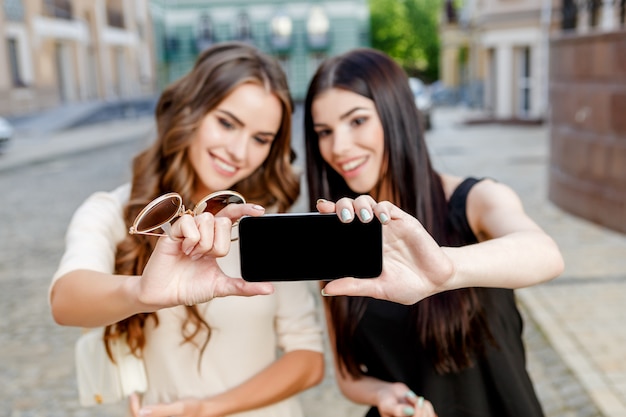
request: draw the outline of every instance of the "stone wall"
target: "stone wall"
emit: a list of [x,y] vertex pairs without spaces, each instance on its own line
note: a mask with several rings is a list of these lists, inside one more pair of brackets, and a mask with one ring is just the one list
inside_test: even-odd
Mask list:
[[563,35],[551,40],[550,68],[551,138],[551,156],[549,178],[549,199],[563,209],[571,213],[620,232],[626,233],[626,30],[612,32]]

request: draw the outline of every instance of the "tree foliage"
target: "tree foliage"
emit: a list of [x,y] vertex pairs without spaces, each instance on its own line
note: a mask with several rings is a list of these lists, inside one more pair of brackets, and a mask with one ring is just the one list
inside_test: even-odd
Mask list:
[[438,29],[439,15],[442,9],[442,0],[369,0],[370,9],[372,46],[390,55],[412,76],[418,76],[428,81],[436,80],[439,76],[439,50],[440,52]]

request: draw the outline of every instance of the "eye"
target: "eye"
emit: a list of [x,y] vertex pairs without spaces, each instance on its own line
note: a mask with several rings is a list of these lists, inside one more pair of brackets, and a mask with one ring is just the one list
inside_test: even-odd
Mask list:
[[260,136],[255,136],[254,139],[256,141],[260,144],[264,145],[271,144],[273,140],[266,137]]
[[226,119],[219,116],[218,121],[222,126],[228,130],[232,130],[235,127],[233,123]]
[[368,119],[367,117],[363,116],[362,117],[358,117],[352,120],[351,123],[354,126],[359,126],[365,123]]
[[318,136],[319,139],[321,139],[330,135],[331,134],[331,130],[329,129],[323,129],[319,130],[316,130],[316,132]]

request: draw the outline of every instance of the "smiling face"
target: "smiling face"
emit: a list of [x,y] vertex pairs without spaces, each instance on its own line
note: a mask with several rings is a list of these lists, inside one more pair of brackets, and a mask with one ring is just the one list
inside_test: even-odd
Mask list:
[[190,161],[197,175],[195,194],[196,199],[215,191],[232,188],[235,184],[252,174],[268,157],[273,141],[280,128],[283,114],[281,103],[277,97],[257,83],[246,83],[237,87],[212,110],[205,115],[195,133],[188,151]]
[[312,104],[311,111],[314,128],[319,138],[318,145],[323,159],[336,171],[340,174],[353,191],[362,194],[371,192],[379,181],[384,153],[384,133],[380,118],[373,101],[365,97],[347,90],[332,88],[316,96]]

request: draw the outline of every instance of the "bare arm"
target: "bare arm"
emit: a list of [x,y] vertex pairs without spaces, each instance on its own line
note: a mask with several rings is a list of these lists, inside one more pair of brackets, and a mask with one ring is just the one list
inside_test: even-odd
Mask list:
[[370,296],[406,304],[412,304],[426,297],[447,290],[468,287],[486,287],[519,288],[534,285],[555,278],[563,271],[563,259],[554,241],[537,226],[526,214],[518,197],[509,187],[490,181],[484,181],[474,187],[468,197],[468,221],[481,243],[456,248],[439,246],[417,219],[388,202],[377,203],[368,196],[360,196],[356,200],[342,199],[335,204],[326,201],[318,203],[318,209],[323,212],[339,212],[347,208],[353,215],[364,209],[376,215],[384,224],[384,270],[379,278],[368,280],[345,278],[331,282],[323,289],[327,295],[355,295]]
[[134,416],[147,415],[154,417],[181,416],[190,416],[217,417],[259,408],[284,400],[306,389],[319,383],[323,377],[324,367],[323,354],[318,352],[302,350],[295,350],[287,353],[260,372],[240,385],[210,398],[198,399],[191,398],[164,404],[156,404],[141,408],[137,399],[131,399],[131,410]]
[[268,294],[274,290],[270,283],[248,283],[243,280],[226,276],[217,265],[216,257],[224,256],[230,249],[231,221],[224,217],[215,217],[206,213],[195,217],[184,215],[171,228],[172,238],[164,237],[160,238],[141,276],[126,276],[106,274],[88,270],[74,270],[59,278],[51,290],[51,306],[53,317],[59,324],[86,327],[92,327],[110,324],[140,312],[148,312],[179,305],[191,305],[205,302],[215,297],[234,295],[246,296]]
[[467,213],[471,228],[479,239],[480,243],[459,248],[443,248],[455,266],[455,276],[446,284],[445,289],[453,289],[473,286],[519,288],[538,284],[554,278],[563,272],[564,264],[561,254],[556,244],[533,220],[528,217],[517,194],[507,186],[489,180],[485,180],[475,185],[470,192],[467,203]]

